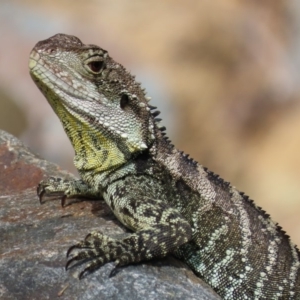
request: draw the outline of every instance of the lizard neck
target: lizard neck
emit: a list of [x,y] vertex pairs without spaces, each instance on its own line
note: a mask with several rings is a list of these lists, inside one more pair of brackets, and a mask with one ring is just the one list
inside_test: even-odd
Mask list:
[[75,139],[73,144],[75,151],[74,163],[79,172],[82,173],[88,171],[93,171],[93,173],[100,173],[113,170],[126,163],[124,155],[117,146],[117,145],[100,132],[87,126],[83,124],[82,126],[81,139]]
[[63,116],[59,116],[65,131],[67,134],[72,144],[75,151],[74,164],[78,171],[83,176],[85,172],[96,174],[104,172],[109,172],[119,167],[127,162],[127,160],[123,152],[118,148],[117,144],[110,139],[104,134],[89,124],[78,115],[74,115],[65,109],[57,114],[63,114]]

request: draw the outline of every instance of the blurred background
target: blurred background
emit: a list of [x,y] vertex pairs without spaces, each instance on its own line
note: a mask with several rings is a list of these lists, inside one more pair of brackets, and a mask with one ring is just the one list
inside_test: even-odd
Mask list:
[[57,118],[44,98],[31,80],[28,71],[28,54],[36,43],[57,33],[65,33],[78,36],[84,43],[96,44],[109,51],[110,55],[137,76],[152,98],[152,103],[160,108],[169,136],[175,145],[246,193],[268,212],[292,237],[300,247],[300,17],[300,2],[296,0],[235,1],[203,0],[143,1],[121,0],[109,1],[93,0],[29,1],[0,0],[0,128],[17,136],[36,153],[72,172],[76,172],[73,166],[73,150]]

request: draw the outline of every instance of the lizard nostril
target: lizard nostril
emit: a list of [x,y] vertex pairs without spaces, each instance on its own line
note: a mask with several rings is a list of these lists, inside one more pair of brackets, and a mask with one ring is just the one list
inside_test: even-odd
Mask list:
[[55,48],[50,48],[46,49],[46,51],[49,55],[53,55],[56,51],[55,52]]

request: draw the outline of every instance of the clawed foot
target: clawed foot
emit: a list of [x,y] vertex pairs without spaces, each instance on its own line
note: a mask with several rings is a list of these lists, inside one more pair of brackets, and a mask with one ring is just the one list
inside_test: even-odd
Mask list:
[[56,197],[61,198],[61,203],[62,207],[66,207],[66,199],[73,198],[84,198],[97,199],[101,199],[101,195],[98,189],[89,186],[82,180],[67,180],[60,178],[54,177],[50,177],[50,178],[41,182],[40,183],[37,188],[37,194],[42,205],[44,197]]
[[[87,260],[91,260],[91,262],[86,266],[84,270],[79,273],[79,279],[83,278],[85,274],[90,273],[94,271],[110,261],[114,261],[116,265],[115,269],[111,271],[110,277],[115,276],[120,270],[120,266],[126,265],[130,261],[129,256],[131,255],[127,251],[129,250],[123,242],[118,240],[113,239],[99,232],[94,231],[86,236],[86,237],[83,241],[71,246],[67,252],[67,258],[71,257],[66,264],[66,269],[67,271],[74,261]],[[82,249],[81,251],[77,251],[74,255],[72,255],[77,249]]]
[[56,197],[61,198],[61,206],[64,207],[65,205],[66,199],[68,196],[70,182],[69,181],[54,177],[50,177],[49,179],[41,182],[40,183],[37,188],[37,196],[38,194],[40,204],[43,204],[43,201],[44,197]]
[[90,273],[103,265],[110,260],[112,256],[108,253],[104,253],[106,249],[108,252],[108,244],[113,242],[114,240],[104,235],[100,232],[94,231],[86,236],[86,237],[83,241],[76,244],[70,247],[67,252],[67,259],[73,254],[74,250],[79,249],[85,249],[78,252],[73,255],[67,262],[65,267],[66,271],[74,261],[92,259],[92,260],[79,275],[80,280],[86,273]]

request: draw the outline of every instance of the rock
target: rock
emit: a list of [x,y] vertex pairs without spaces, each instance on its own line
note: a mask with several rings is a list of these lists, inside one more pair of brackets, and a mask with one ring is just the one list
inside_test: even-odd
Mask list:
[[127,230],[118,222],[105,203],[100,200],[74,201],[62,209],[59,199],[47,199],[44,204],[40,205],[36,192],[37,185],[44,178],[51,176],[60,176],[66,178],[73,178],[74,176],[65,171],[60,170],[58,166],[42,159],[34,154],[17,139],[4,131],[0,131],[0,274],[0,299],[53,299],[59,297],[63,299],[211,299],[220,299],[206,284],[193,274],[183,263],[172,257],[143,263],[122,268],[113,278],[108,277],[114,268],[114,263],[108,263],[93,273],[85,276],[82,280],[78,280],[78,274],[84,266],[79,263],[66,272],[64,268],[66,261],[66,252],[68,247],[81,240],[92,230],[100,230],[111,236],[123,235]]

